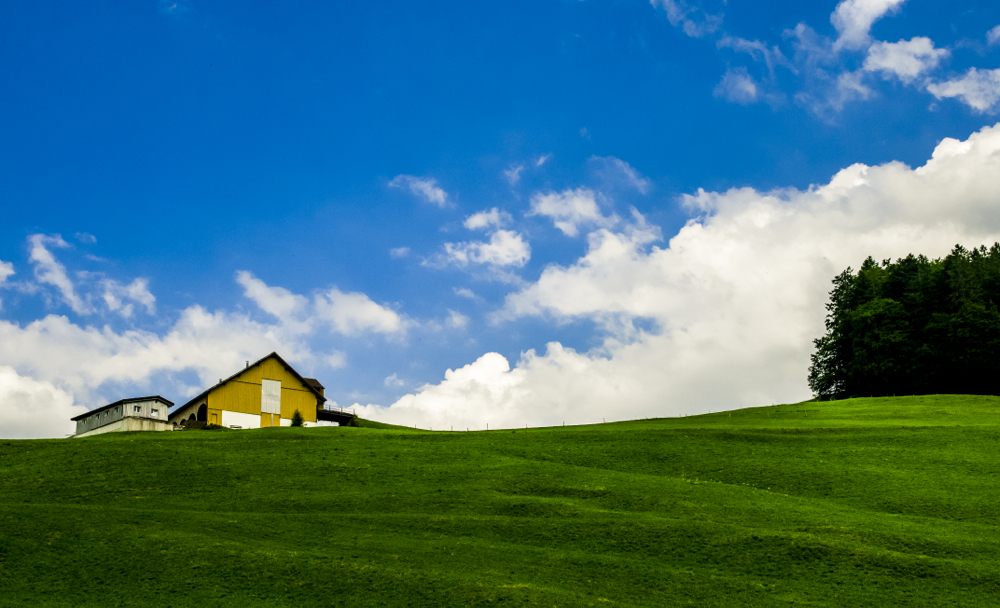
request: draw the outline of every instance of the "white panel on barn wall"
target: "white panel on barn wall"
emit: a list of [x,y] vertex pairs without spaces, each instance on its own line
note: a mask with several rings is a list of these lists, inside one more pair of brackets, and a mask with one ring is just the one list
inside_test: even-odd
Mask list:
[[255,428],[260,428],[260,415],[254,414],[248,414],[223,410],[221,413],[221,425],[229,427],[237,426],[244,429]]
[[262,394],[261,409],[262,413],[281,414],[281,409],[280,399],[281,393],[281,386],[280,381],[264,379],[262,382]]

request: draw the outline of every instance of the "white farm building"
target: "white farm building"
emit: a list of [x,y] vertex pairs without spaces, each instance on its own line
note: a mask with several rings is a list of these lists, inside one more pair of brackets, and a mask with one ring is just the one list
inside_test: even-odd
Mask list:
[[144,397],[123,399],[70,419],[76,422],[76,430],[75,437],[79,437],[115,431],[166,431],[173,430],[173,424],[168,421],[168,412],[173,403],[159,396]]

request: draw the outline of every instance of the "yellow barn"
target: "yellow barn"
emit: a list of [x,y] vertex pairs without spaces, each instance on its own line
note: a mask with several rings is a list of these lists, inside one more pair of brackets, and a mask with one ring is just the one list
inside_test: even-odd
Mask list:
[[315,426],[318,420],[335,421],[343,425],[353,418],[351,414],[325,409],[324,387],[317,380],[303,377],[276,353],[272,353],[210,388],[175,410],[169,417],[169,421],[178,424],[184,421],[196,421],[236,428],[259,428],[277,426],[290,426],[295,411],[299,412],[306,426]]

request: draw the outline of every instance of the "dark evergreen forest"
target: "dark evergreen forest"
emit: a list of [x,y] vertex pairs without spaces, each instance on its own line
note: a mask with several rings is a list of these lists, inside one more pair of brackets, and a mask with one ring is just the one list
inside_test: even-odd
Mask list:
[[835,278],[827,308],[826,335],[814,341],[816,347],[808,377],[809,386],[818,398],[928,394],[1000,394],[1000,243],[988,248],[968,249],[957,245],[946,258],[931,260],[922,255],[878,263],[869,256],[855,274],[850,267]]

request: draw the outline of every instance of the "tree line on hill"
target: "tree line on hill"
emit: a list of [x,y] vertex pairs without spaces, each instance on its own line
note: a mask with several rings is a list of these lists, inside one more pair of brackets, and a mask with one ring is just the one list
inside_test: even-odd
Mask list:
[[814,394],[821,399],[855,397],[924,394],[1000,394],[1000,242],[987,249],[956,246],[946,258],[931,260],[922,255],[878,262],[869,257],[855,274],[850,267],[835,278],[827,307],[826,334],[814,341],[816,348],[807,380]]

